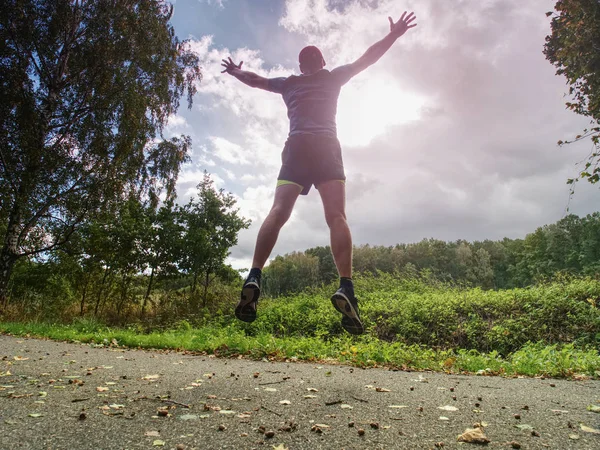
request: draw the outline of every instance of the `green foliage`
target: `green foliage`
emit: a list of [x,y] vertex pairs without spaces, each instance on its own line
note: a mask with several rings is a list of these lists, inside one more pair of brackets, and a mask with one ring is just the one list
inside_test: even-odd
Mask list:
[[266,295],[273,296],[287,295],[300,292],[308,287],[320,284],[320,269],[319,258],[306,253],[298,252],[294,252],[283,257],[278,256],[273,259],[264,271],[262,279],[262,289]]
[[3,3],[0,19],[0,39],[3,44],[0,65],[0,228],[3,233],[0,254],[0,303],[5,303],[11,272],[18,259],[62,247],[85,220],[99,214],[111,213],[126,197],[147,198],[155,205],[161,192],[169,199],[175,196],[174,188],[181,164],[186,160],[191,141],[187,135],[166,140],[161,135],[169,116],[177,111],[181,97],[187,90],[189,106],[196,88],[195,82],[201,78],[197,57],[185,43],[178,40],[169,22],[173,8],[166,2],[158,0],[107,1],[72,1],[8,0]]
[[217,276],[222,267],[231,247],[237,244],[239,230],[249,228],[250,222],[238,215],[238,210],[234,208],[236,203],[235,199],[232,194],[227,193],[223,190],[216,190],[209,175],[205,173],[203,181],[198,185],[198,197],[192,197],[184,207],[178,209],[178,219],[181,223],[184,230],[181,244],[183,249],[181,261],[179,265],[184,272],[193,276],[192,292],[195,292],[199,280],[203,287],[202,299],[205,307],[207,303],[208,287]]
[[[528,342],[543,342],[547,344],[575,342],[579,345],[600,345],[600,312],[596,304],[600,301],[600,282],[590,278],[562,280],[533,287],[498,291],[485,291],[479,288],[466,289],[429,283],[418,279],[409,279],[383,273],[374,276],[357,277],[355,284],[364,323],[371,336],[383,341],[441,349],[465,348],[485,352],[495,351],[503,355],[516,351]],[[313,337],[327,339],[344,334],[339,324],[339,316],[327,301],[335,286],[329,286],[311,292],[261,301],[258,319],[251,325],[239,324],[250,335],[265,333],[278,337]]]
[[399,342],[392,343],[382,342],[370,336],[355,338],[344,335],[326,340],[314,337],[276,337],[267,333],[251,336],[247,335],[235,325],[220,326],[210,325],[195,329],[183,324],[174,329],[161,332],[141,333],[134,329],[111,329],[96,323],[81,322],[70,326],[33,323],[0,323],[0,333],[10,333],[16,335],[41,336],[54,339],[90,343],[96,346],[108,347],[116,345],[138,348],[174,349],[204,352],[221,356],[245,355],[250,358],[263,359],[322,361],[336,361],[361,367],[382,365],[413,370],[432,370],[459,373],[469,372],[485,375],[513,375],[569,377],[581,374],[595,376],[600,376],[600,356],[597,350],[589,348],[579,348],[571,344],[562,345],[526,344],[520,349],[504,358],[495,351],[484,353],[474,350],[440,350],[414,344],[410,346]]
[[[545,56],[557,69],[557,75],[564,75],[570,87],[569,92],[572,100],[566,103],[567,107],[578,114],[591,118],[591,126],[578,135],[571,141],[559,141],[559,146],[590,137],[595,147],[579,176],[594,184],[600,181],[600,106],[600,49],[597,45],[600,41],[600,3],[596,0],[558,0],[555,6],[556,12],[548,12],[547,15],[552,17],[551,27],[552,31],[551,35],[547,36],[544,51]],[[572,183],[578,180],[568,180]]]
[[[420,274],[439,281],[452,283],[458,286],[478,286],[484,289],[502,289],[528,286],[540,281],[551,279],[560,273],[576,275],[595,275],[600,273],[600,212],[581,218],[575,215],[568,215],[554,224],[544,226],[529,234],[523,239],[495,241],[488,240],[471,242],[464,241],[448,242],[428,238],[414,244],[401,244],[391,247],[365,245],[354,248],[353,268],[356,274],[398,273],[405,278],[413,278]],[[315,288],[335,280],[333,261],[329,247],[317,247],[301,253],[296,252],[275,258],[265,271],[265,288],[269,295],[276,296],[298,292],[305,288]]]

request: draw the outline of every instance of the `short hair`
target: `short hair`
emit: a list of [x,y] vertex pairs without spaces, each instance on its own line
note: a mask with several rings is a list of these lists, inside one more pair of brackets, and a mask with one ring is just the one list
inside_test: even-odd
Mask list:
[[315,46],[307,46],[302,49],[299,54],[299,63],[302,65],[312,66],[313,65],[324,63],[324,59],[322,54],[320,50]]

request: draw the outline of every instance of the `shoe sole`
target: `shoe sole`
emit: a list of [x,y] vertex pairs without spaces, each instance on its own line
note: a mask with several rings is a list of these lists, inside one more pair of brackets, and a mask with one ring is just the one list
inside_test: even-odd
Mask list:
[[[249,283],[242,288],[241,298],[235,310],[235,314],[238,319],[245,322],[253,322],[256,318],[256,303],[260,295],[260,289],[258,285],[254,283]],[[254,307],[251,303],[255,303]]]
[[357,312],[348,298],[342,294],[336,293],[331,297],[331,301],[335,309],[343,315],[341,323],[344,329],[351,334],[358,335],[364,333],[364,327]]

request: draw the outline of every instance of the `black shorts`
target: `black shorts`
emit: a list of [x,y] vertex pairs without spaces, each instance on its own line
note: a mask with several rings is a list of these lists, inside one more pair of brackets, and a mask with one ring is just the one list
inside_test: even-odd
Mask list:
[[286,142],[282,154],[282,166],[278,178],[278,186],[284,184],[298,184],[302,189],[301,194],[306,195],[312,186],[327,181],[336,180],[345,181],[345,176],[340,144],[337,138],[328,136],[307,134],[297,134],[289,137]]

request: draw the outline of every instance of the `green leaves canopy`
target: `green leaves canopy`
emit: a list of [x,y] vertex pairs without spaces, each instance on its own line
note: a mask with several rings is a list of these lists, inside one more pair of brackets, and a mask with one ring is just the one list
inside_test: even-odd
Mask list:
[[156,203],[162,190],[172,199],[180,164],[186,160],[190,142],[188,136],[164,140],[161,132],[169,116],[177,111],[180,97],[187,91],[190,107],[196,81],[201,77],[197,57],[186,44],[177,39],[169,22],[173,9],[167,2],[155,0],[114,0],[75,1],[7,0],[2,3],[0,14],[0,188],[0,231],[4,233],[0,262],[0,303],[13,264],[20,257],[46,251],[64,243],[85,218],[111,207],[126,196],[145,197]]
[[594,184],[600,180],[600,100],[600,2],[596,0],[559,0],[555,6],[556,14],[548,11],[547,16],[553,16],[551,24],[552,33],[546,39],[544,54],[549,61],[557,67],[557,74],[565,76],[570,87],[568,91],[573,100],[566,103],[567,107],[575,112],[591,119],[591,127],[585,130],[572,141],[559,141],[559,145],[589,138],[593,141],[595,148],[579,176]]

